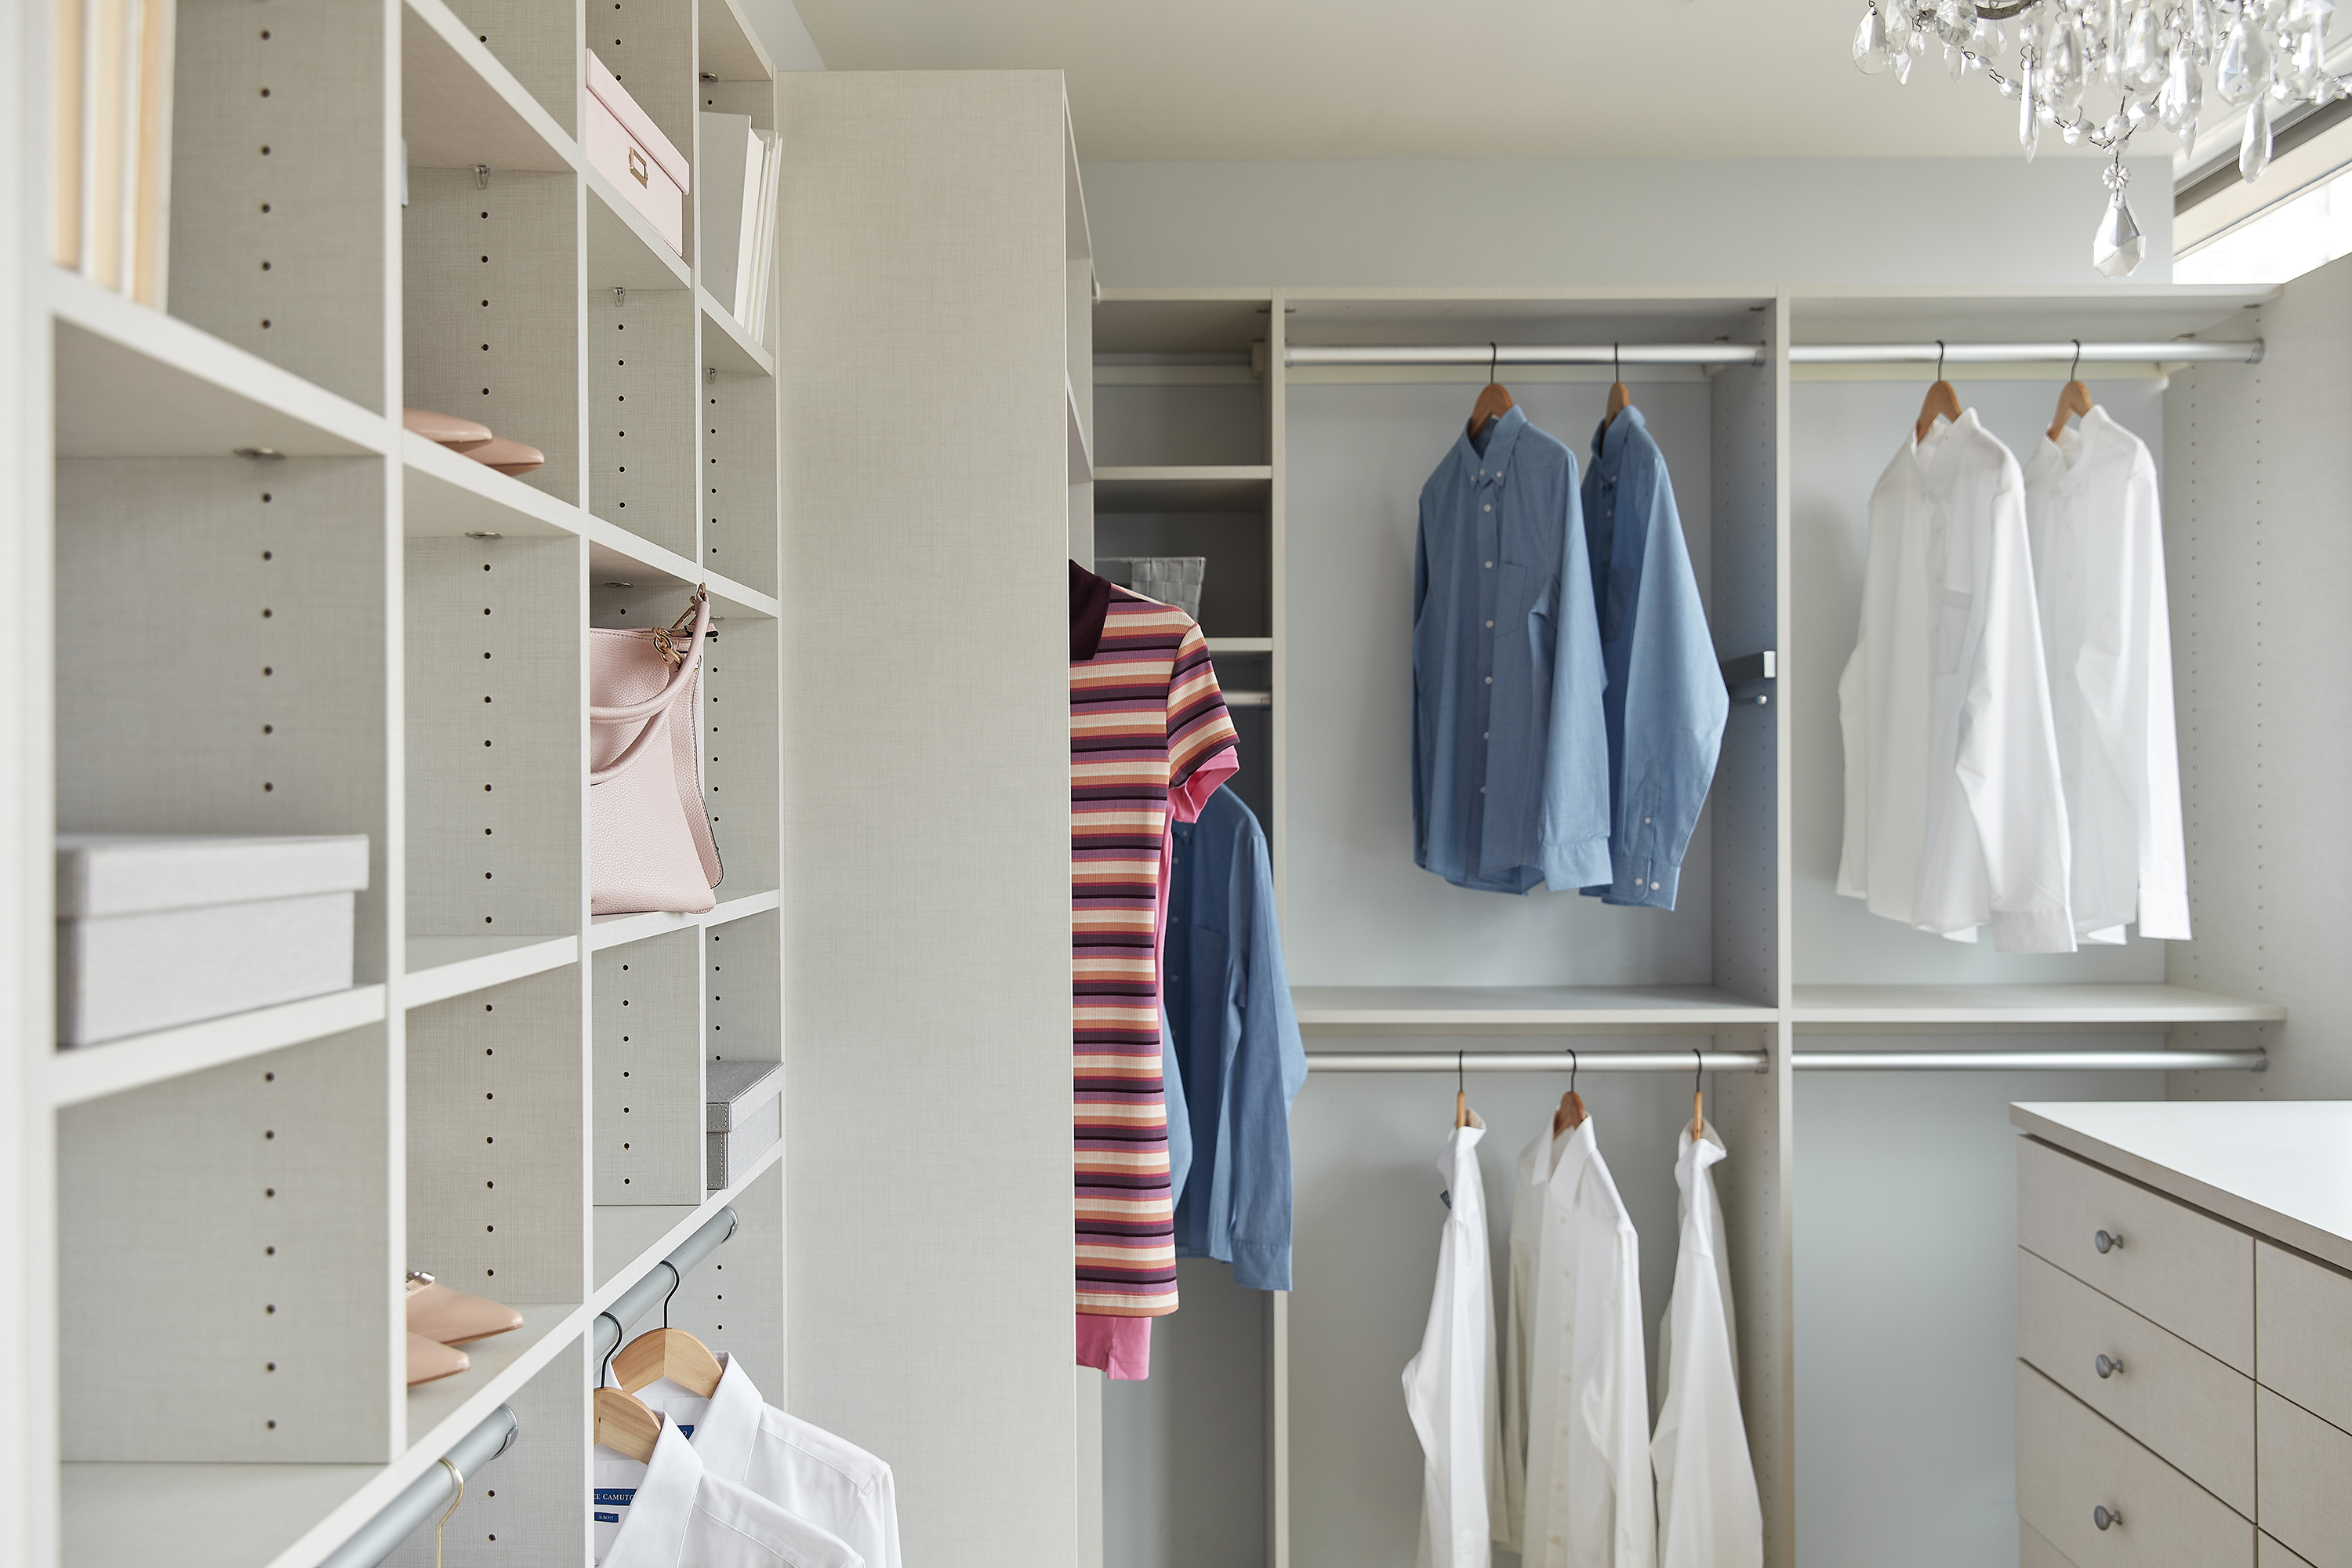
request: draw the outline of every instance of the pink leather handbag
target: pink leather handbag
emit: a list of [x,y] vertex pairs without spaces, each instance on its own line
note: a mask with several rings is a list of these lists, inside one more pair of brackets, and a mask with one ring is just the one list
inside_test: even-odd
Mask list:
[[593,914],[654,911],[704,912],[715,907],[712,889],[721,879],[722,867],[706,808],[699,740],[700,661],[711,615],[706,592],[698,588],[687,614],[667,630],[590,630],[590,879]]

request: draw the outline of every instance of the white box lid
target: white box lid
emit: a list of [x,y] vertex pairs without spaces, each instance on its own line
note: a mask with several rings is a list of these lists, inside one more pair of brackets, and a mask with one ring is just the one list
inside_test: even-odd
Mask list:
[[709,1062],[706,1068],[707,1131],[730,1131],[738,1119],[747,1119],[782,1092],[782,1062],[730,1059]]
[[670,176],[682,193],[690,189],[688,161],[593,50],[586,51],[588,63],[588,90]]
[[61,919],[121,915],[365,889],[369,879],[369,840],[366,835],[306,837],[61,834],[57,838],[56,915]]

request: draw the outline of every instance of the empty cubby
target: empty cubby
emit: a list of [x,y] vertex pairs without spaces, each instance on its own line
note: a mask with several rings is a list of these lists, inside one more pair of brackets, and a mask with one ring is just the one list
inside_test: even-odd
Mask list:
[[706,1053],[710,1060],[782,1060],[781,916],[772,910],[708,927],[704,936]]
[[[593,1184],[594,1201],[599,1205],[695,1205],[705,1197],[704,1110],[701,1068],[700,929],[692,926],[602,950],[593,964]],[[600,1274],[614,1261],[599,1258]]]

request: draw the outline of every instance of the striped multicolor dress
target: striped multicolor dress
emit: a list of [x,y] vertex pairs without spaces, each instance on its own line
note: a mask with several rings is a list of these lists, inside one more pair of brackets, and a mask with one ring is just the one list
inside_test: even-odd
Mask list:
[[1149,1319],[1177,1310],[1173,1213],[1161,1073],[1158,953],[1168,880],[1165,849],[1172,820],[1191,821],[1235,766],[1235,734],[1199,629],[1182,612],[1120,589],[1072,564],[1071,732],[1076,1311],[1081,1315]]

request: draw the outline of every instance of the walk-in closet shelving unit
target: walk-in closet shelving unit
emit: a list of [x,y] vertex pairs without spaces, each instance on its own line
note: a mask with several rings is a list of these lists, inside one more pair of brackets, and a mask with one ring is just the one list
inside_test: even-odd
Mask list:
[[[701,103],[775,125],[773,71],[732,0],[498,4],[181,0],[169,313],[141,308],[47,263],[46,236],[20,232],[26,447],[28,559],[13,620],[44,634],[15,665],[24,746],[11,909],[37,960],[51,921],[47,842],[57,830],[368,834],[372,855],[351,991],[73,1051],[56,1051],[46,984],[9,1016],[7,1051],[25,1158],[21,1278],[33,1344],[24,1423],[0,1447],[29,1479],[2,1556],[31,1563],[317,1563],[502,1404],[523,1428],[448,1528],[448,1561],[585,1561],[591,1320],[726,1204],[739,1234],[678,1289],[669,1316],[783,1384],[782,1151],[726,1193],[705,1192],[703,1063],[782,1057],[779,428],[772,346],[753,341],[583,156],[583,40],[690,155]],[[587,627],[667,625],[704,582],[715,605],[704,686],[707,787],[727,873],[710,914],[589,917],[586,845]],[[523,1310],[523,1328],[472,1346],[469,1373],[404,1390],[401,1278],[412,1267]],[[547,454],[536,473],[509,478],[403,431],[404,404],[478,418]],[[16,59],[26,191],[47,179],[47,41],[36,30]]]
[[[1170,497],[1218,495],[1234,482],[1208,468],[1145,470],[1130,482],[1151,507],[1138,546],[1211,557],[1202,618],[1226,686],[1241,685],[1221,635],[1261,632],[1274,719],[1256,791],[1274,847],[1290,979],[1311,1054],[1413,1052],[1444,1068],[1469,1051],[1498,1225],[1515,1157],[1560,1092],[1569,1037],[1602,1070],[1736,1050],[1761,1068],[1706,1074],[1706,1102],[1732,1152],[1717,1175],[1729,1215],[1746,1415],[1766,1508],[1769,1562],[1795,1561],[1799,1443],[1795,1261],[1796,1068],[1840,1049],[1899,1052],[1924,1033],[2014,1069],[2034,1042],[1980,1037],[2105,1034],[2050,1047],[2158,1047],[2174,1028],[2195,1028],[2212,1066],[2252,1064],[2278,1005],[2214,993],[2152,942],[2059,958],[2015,958],[1903,931],[1833,894],[1843,751],[1833,689],[1855,626],[1864,502],[1914,416],[1931,366],[1790,365],[1790,342],[2138,341],[2258,335],[2245,291],[2115,288],[2008,294],[1433,290],[1106,290],[1097,313],[1098,496],[1125,462],[1265,464],[1263,510],[1210,502],[1181,517]],[[1519,404],[1587,464],[1617,343],[1626,381],[1665,453],[1720,658],[1775,651],[1778,675],[1732,708],[1716,781],[1670,915],[1541,894],[1525,902],[1454,890],[1412,866],[1407,779],[1412,559],[1419,486],[1453,437],[1488,365],[1412,363],[1410,353],[1342,365],[1318,348],[1495,344]],[[1419,1458],[1393,1382],[1421,1332],[1434,1227],[1398,1221],[1424,1212],[1453,1087],[1407,1075],[1317,1073],[1294,1109],[1296,1290],[1253,1310],[1214,1265],[1182,1265],[1186,1307],[1155,1333],[1155,1361],[1169,1377],[1106,1396],[1110,1551],[1208,1488],[1235,1498],[1230,1550],[1265,1525],[1269,1561],[1305,1567],[1398,1559],[1412,1539]],[[1653,1073],[1585,1082],[1644,1247],[1643,1296],[1654,1324],[1672,1283],[1674,1128],[1689,1117],[1688,1081]],[[2065,363],[1954,366],[1964,395],[2026,456]],[[2143,361],[2091,373],[2095,394],[2158,445],[2163,365]],[[2146,1058],[2106,1055],[2095,1066],[2140,1065],[2139,1079],[2086,1070],[2062,1093],[2163,1092]],[[1728,365],[1644,363],[1641,346],[1759,345]],[[1218,578],[1265,586],[1262,625],[1221,625]],[[1598,363],[1511,363],[1510,347],[1599,345]],[[2006,1388],[2004,1356],[1961,1377]],[[1147,1448],[1171,1456],[1158,1474],[1135,1460]]]

